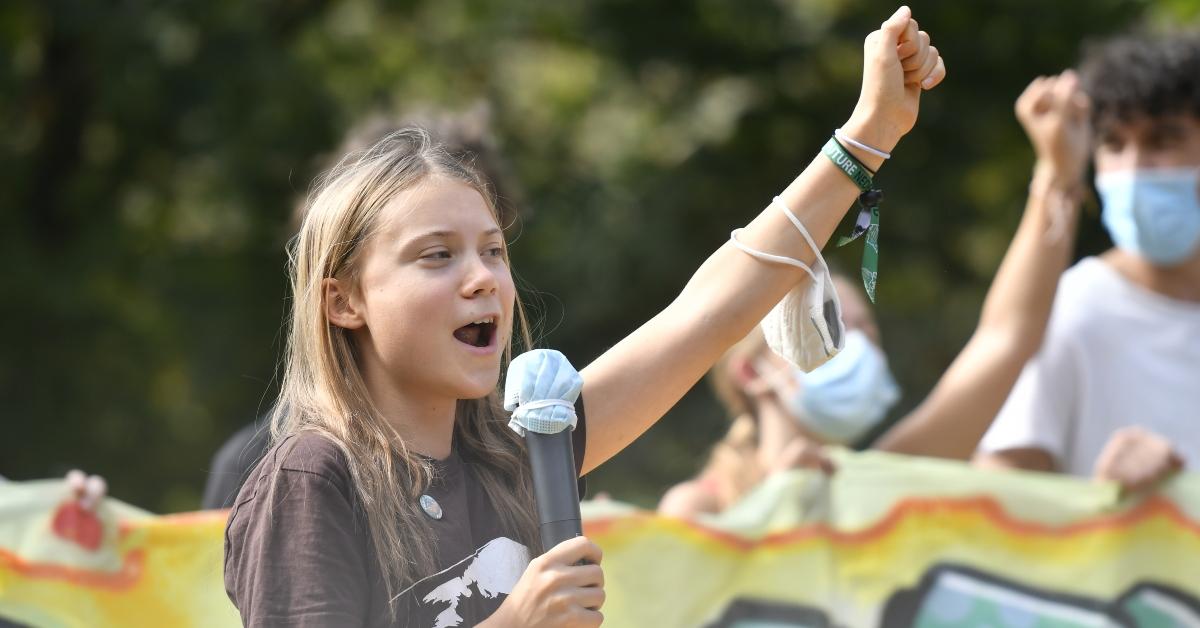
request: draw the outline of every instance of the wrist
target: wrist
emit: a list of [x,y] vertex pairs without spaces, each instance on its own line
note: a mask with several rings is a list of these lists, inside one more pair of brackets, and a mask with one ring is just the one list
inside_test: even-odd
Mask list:
[[1051,161],[1038,160],[1034,168],[1030,188],[1032,193],[1055,194],[1061,194],[1073,201],[1082,200],[1085,188],[1081,173],[1069,173]]
[[841,131],[863,143],[886,152],[891,152],[904,136],[904,132],[899,128],[889,124],[886,118],[860,106],[855,108],[849,119],[841,127]]
[[[865,115],[852,115],[841,128],[841,132],[850,138],[884,152],[891,152],[899,138],[888,132],[880,125],[876,124],[869,117]],[[883,166],[884,158],[852,145],[847,144],[843,147],[865,166],[876,172]]]

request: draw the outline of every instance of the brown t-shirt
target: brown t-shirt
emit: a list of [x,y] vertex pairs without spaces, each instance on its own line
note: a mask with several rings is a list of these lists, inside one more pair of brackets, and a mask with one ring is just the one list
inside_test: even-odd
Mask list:
[[[438,478],[425,494],[433,498],[442,511],[441,519],[431,521],[436,537],[437,569],[400,593],[395,623],[388,616],[386,588],[344,456],[334,443],[315,433],[299,433],[284,440],[266,454],[242,487],[230,515],[225,535],[225,585],[246,626],[402,626],[408,628],[473,626],[494,613],[527,567],[531,551],[503,529],[492,502],[474,478],[478,467],[463,459],[455,446],[447,459],[435,462]],[[582,399],[576,405],[579,421],[572,438],[577,471],[582,463],[586,435]],[[277,484],[272,508],[268,509],[266,499],[272,481]]]

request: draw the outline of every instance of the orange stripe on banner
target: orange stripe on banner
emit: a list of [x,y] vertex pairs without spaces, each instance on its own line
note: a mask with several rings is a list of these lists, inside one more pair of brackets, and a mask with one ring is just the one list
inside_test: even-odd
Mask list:
[[[1022,537],[1046,536],[1058,538],[1099,531],[1126,529],[1152,517],[1163,517],[1200,537],[1200,522],[1191,519],[1174,503],[1160,496],[1151,496],[1134,508],[1124,512],[1098,516],[1086,521],[1062,525],[1053,525],[1016,519],[1006,512],[1000,502],[991,497],[951,498],[908,498],[901,500],[876,524],[858,532],[843,532],[832,529],[828,524],[816,524],[781,533],[767,535],[758,540],[751,540],[735,534],[683,519],[669,519],[670,522],[737,550],[747,551],[755,548],[785,545],[811,539],[824,539],[836,544],[859,544],[875,541],[891,533],[906,518],[914,515],[940,513],[982,515],[997,527],[1015,536]],[[638,514],[585,521],[585,534],[602,535],[612,531],[613,526],[635,519],[651,520],[654,515]]]
[[84,586],[105,588],[115,590],[126,590],[135,585],[142,576],[145,557],[144,549],[134,549],[127,554],[118,572],[108,572],[80,569],[55,564],[28,562],[13,553],[0,549],[0,563],[10,570],[27,577],[34,578],[62,580]]

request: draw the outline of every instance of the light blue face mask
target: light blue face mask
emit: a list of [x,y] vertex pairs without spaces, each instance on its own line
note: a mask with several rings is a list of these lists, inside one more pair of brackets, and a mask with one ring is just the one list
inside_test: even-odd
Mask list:
[[794,374],[798,380],[798,389],[788,402],[794,416],[807,428],[828,442],[850,444],[862,437],[881,422],[900,396],[900,391],[890,371],[884,353],[859,330],[852,330],[846,334],[844,348],[828,362],[808,373],[795,369]]
[[1102,220],[1116,246],[1142,257],[1159,266],[1172,266],[1182,262],[1195,252],[1200,244],[1200,168],[1178,169],[1143,169],[1097,174],[1095,181],[1102,205]]

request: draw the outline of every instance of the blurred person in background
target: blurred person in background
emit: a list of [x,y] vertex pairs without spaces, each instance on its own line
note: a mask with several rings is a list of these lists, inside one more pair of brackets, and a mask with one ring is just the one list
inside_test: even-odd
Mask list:
[[977,460],[982,466],[1059,472],[1116,481],[1128,490],[1146,489],[1183,467],[1200,463],[1200,79],[1200,33],[1114,38],[1086,48],[1080,71],[1084,88],[1092,101],[1091,124],[1097,140],[1092,154],[1104,225],[1116,246],[1098,257],[1086,257],[1064,274],[1042,350],[1025,368],[1015,389],[981,444]]
[[847,333],[846,346],[834,359],[807,375],[770,350],[758,327],[725,354],[708,374],[708,381],[733,422],[726,434],[713,448],[706,463],[696,477],[668,489],[658,506],[659,513],[686,518],[702,513],[716,514],[730,507],[771,474],[799,467],[833,469],[820,448],[826,443],[851,444],[867,433],[900,397],[880,347],[878,327],[857,283],[834,271],[831,275],[839,295]]
[[[875,442],[872,448],[896,453],[968,460],[1001,407],[1023,368],[1041,345],[1059,277],[1069,262],[1079,207],[1084,196],[1083,179],[1089,145],[1088,102],[1073,71],[1034,80],[1019,97],[1015,111],[1033,146],[1037,158],[1024,215],[986,297],[979,324],[965,347],[923,402]],[[797,467],[833,469],[821,448],[827,444],[850,445],[874,431],[900,396],[882,349],[880,333],[871,310],[856,282],[834,275],[847,334],[845,348],[825,364],[806,374],[769,350],[758,328],[728,352],[710,373],[710,381],[734,421],[727,435],[716,445],[698,476],[669,489],[659,504],[659,513],[682,517],[718,513],[733,505],[769,474]]]

